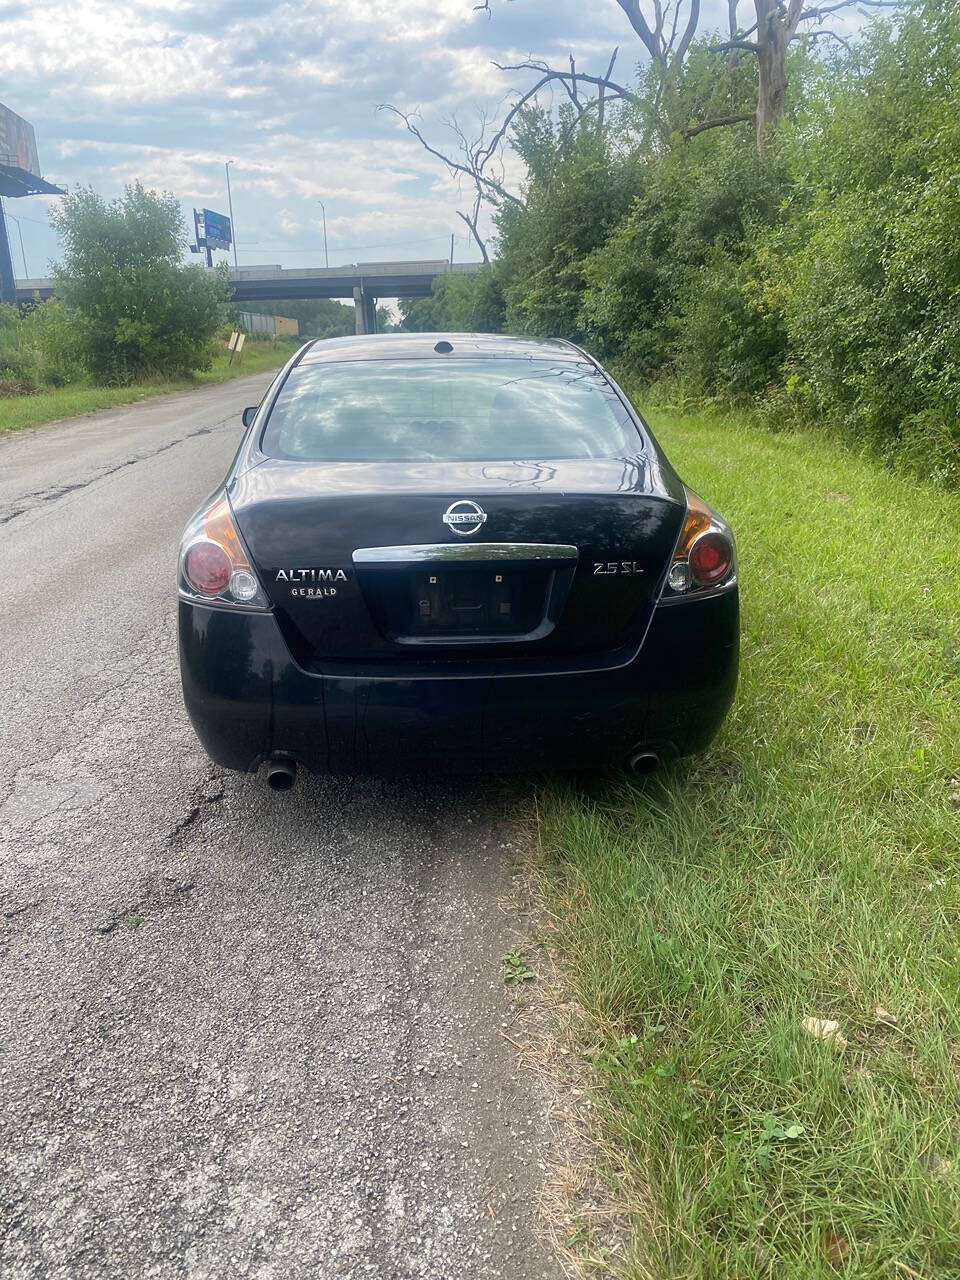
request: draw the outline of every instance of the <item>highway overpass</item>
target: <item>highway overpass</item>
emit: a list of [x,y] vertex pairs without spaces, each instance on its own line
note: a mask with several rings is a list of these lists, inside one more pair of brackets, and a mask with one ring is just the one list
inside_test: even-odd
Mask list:
[[[235,302],[254,303],[260,300],[304,299],[315,298],[353,299],[356,309],[356,331],[360,333],[375,332],[377,300],[381,298],[430,296],[435,280],[442,275],[475,273],[481,266],[477,263],[451,264],[444,260],[429,261],[365,263],[326,268],[282,268],[278,266],[255,266],[230,269],[229,276]],[[17,301],[29,301],[35,297],[46,298],[55,294],[54,282],[47,277],[17,281]]]

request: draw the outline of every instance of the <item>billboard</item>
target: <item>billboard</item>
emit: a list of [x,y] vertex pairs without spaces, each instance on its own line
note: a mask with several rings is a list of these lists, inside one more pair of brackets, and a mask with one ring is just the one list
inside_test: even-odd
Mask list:
[[208,249],[228,249],[232,242],[232,232],[230,219],[225,215],[206,209],[202,210],[203,229],[203,235]]
[[41,177],[34,127],[14,112],[0,104],[0,165],[23,170],[36,177]]

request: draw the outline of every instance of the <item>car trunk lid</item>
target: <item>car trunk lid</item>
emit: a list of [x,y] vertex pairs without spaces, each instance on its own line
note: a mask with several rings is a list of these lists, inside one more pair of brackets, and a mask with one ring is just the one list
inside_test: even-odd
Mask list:
[[613,651],[643,633],[679,532],[684,505],[665,491],[643,456],[534,463],[371,463],[305,464],[270,459],[236,478],[229,493],[237,521],[294,656],[305,668],[343,664],[450,662],[470,657],[539,660]]

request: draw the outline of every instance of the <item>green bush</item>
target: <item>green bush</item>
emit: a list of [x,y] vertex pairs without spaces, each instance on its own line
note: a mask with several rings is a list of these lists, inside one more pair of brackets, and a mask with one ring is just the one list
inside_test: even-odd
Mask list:
[[785,352],[785,330],[781,313],[769,303],[755,257],[739,258],[717,245],[703,265],[691,271],[677,301],[672,348],[676,372],[707,395],[724,395],[735,398],[759,394],[779,379]]
[[761,388],[777,371],[782,355],[783,333],[766,300],[759,263],[751,265],[756,246],[780,218],[786,183],[784,167],[776,155],[763,162],[736,132],[717,130],[648,160],[641,173],[640,188],[630,211],[604,243],[584,263],[585,288],[579,320],[589,342],[605,355],[627,356],[644,375],[652,377],[670,370],[699,382],[711,392],[724,387],[733,394]]
[[23,314],[14,306],[0,306],[0,378],[16,382],[29,389],[41,385],[51,387],[61,386],[84,376],[82,319],[70,312],[59,300],[50,299],[26,310]]
[[843,65],[823,83],[812,103],[808,127],[789,142],[791,166],[808,193],[807,205],[785,231],[781,255],[785,322],[793,366],[809,384],[819,412],[854,439],[867,441],[889,460],[946,480],[960,473],[960,143],[956,104],[960,97],[960,8],[925,2],[914,4],[898,28],[875,27],[867,36],[857,61]]
[[37,362],[35,353],[24,345],[22,323],[17,307],[9,305],[0,305],[0,380],[31,385],[37,380]]
[[472,275],[440,275],[435,281],[432,295],[426,298],[404,299],[400,301],[401,325],[402,330],[421,332],[500,332],[504,323],[504,302],[494,270],[486,265]]
[[181,264],[186,235],[179,203],[173,195],[148,192],[138,183],[126,188],[123,196],[109,203],[90,188],[77,190],[64,199],[51,217],[63,243],[63,259],[55,269],[58,295],[70,310],[81,315],[84,362],[95,380],[123,384],[145,376],[179,376],[210,367],[211,347],[228,295],[225,273],[208,274],[201,268]]
[[80,380],[86,372],[84,354],[87,338],[84,317],[68,308],[56,297],[39,304],[26,312],[21,323],[22,340],[33,356],[36,380],[46,386],[58,387]]
[[616,132],[601,136],[592,128],[572,128],[572,118],[562,111],[555,122],[539,110],[527,109],[522,115],[516,146],[528,169],[524,208],[509,204],[502,206],[496,218],[499,235],[497,274],[505,300],[505,326],[512,331],[580,339],[584,336],[580,314],[586,279],[584,265],[587,257],[604,243],[629,208],[638,183],[639,156],[620,145]]

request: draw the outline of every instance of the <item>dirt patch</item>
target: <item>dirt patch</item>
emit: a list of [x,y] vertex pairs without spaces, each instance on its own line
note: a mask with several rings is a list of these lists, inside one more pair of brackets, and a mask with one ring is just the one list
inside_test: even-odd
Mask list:
[[11,398],[38,393],[38,388],[33,385],[23,381],[14,379],[6,379],[0,378],[0,399],[5,398]]

